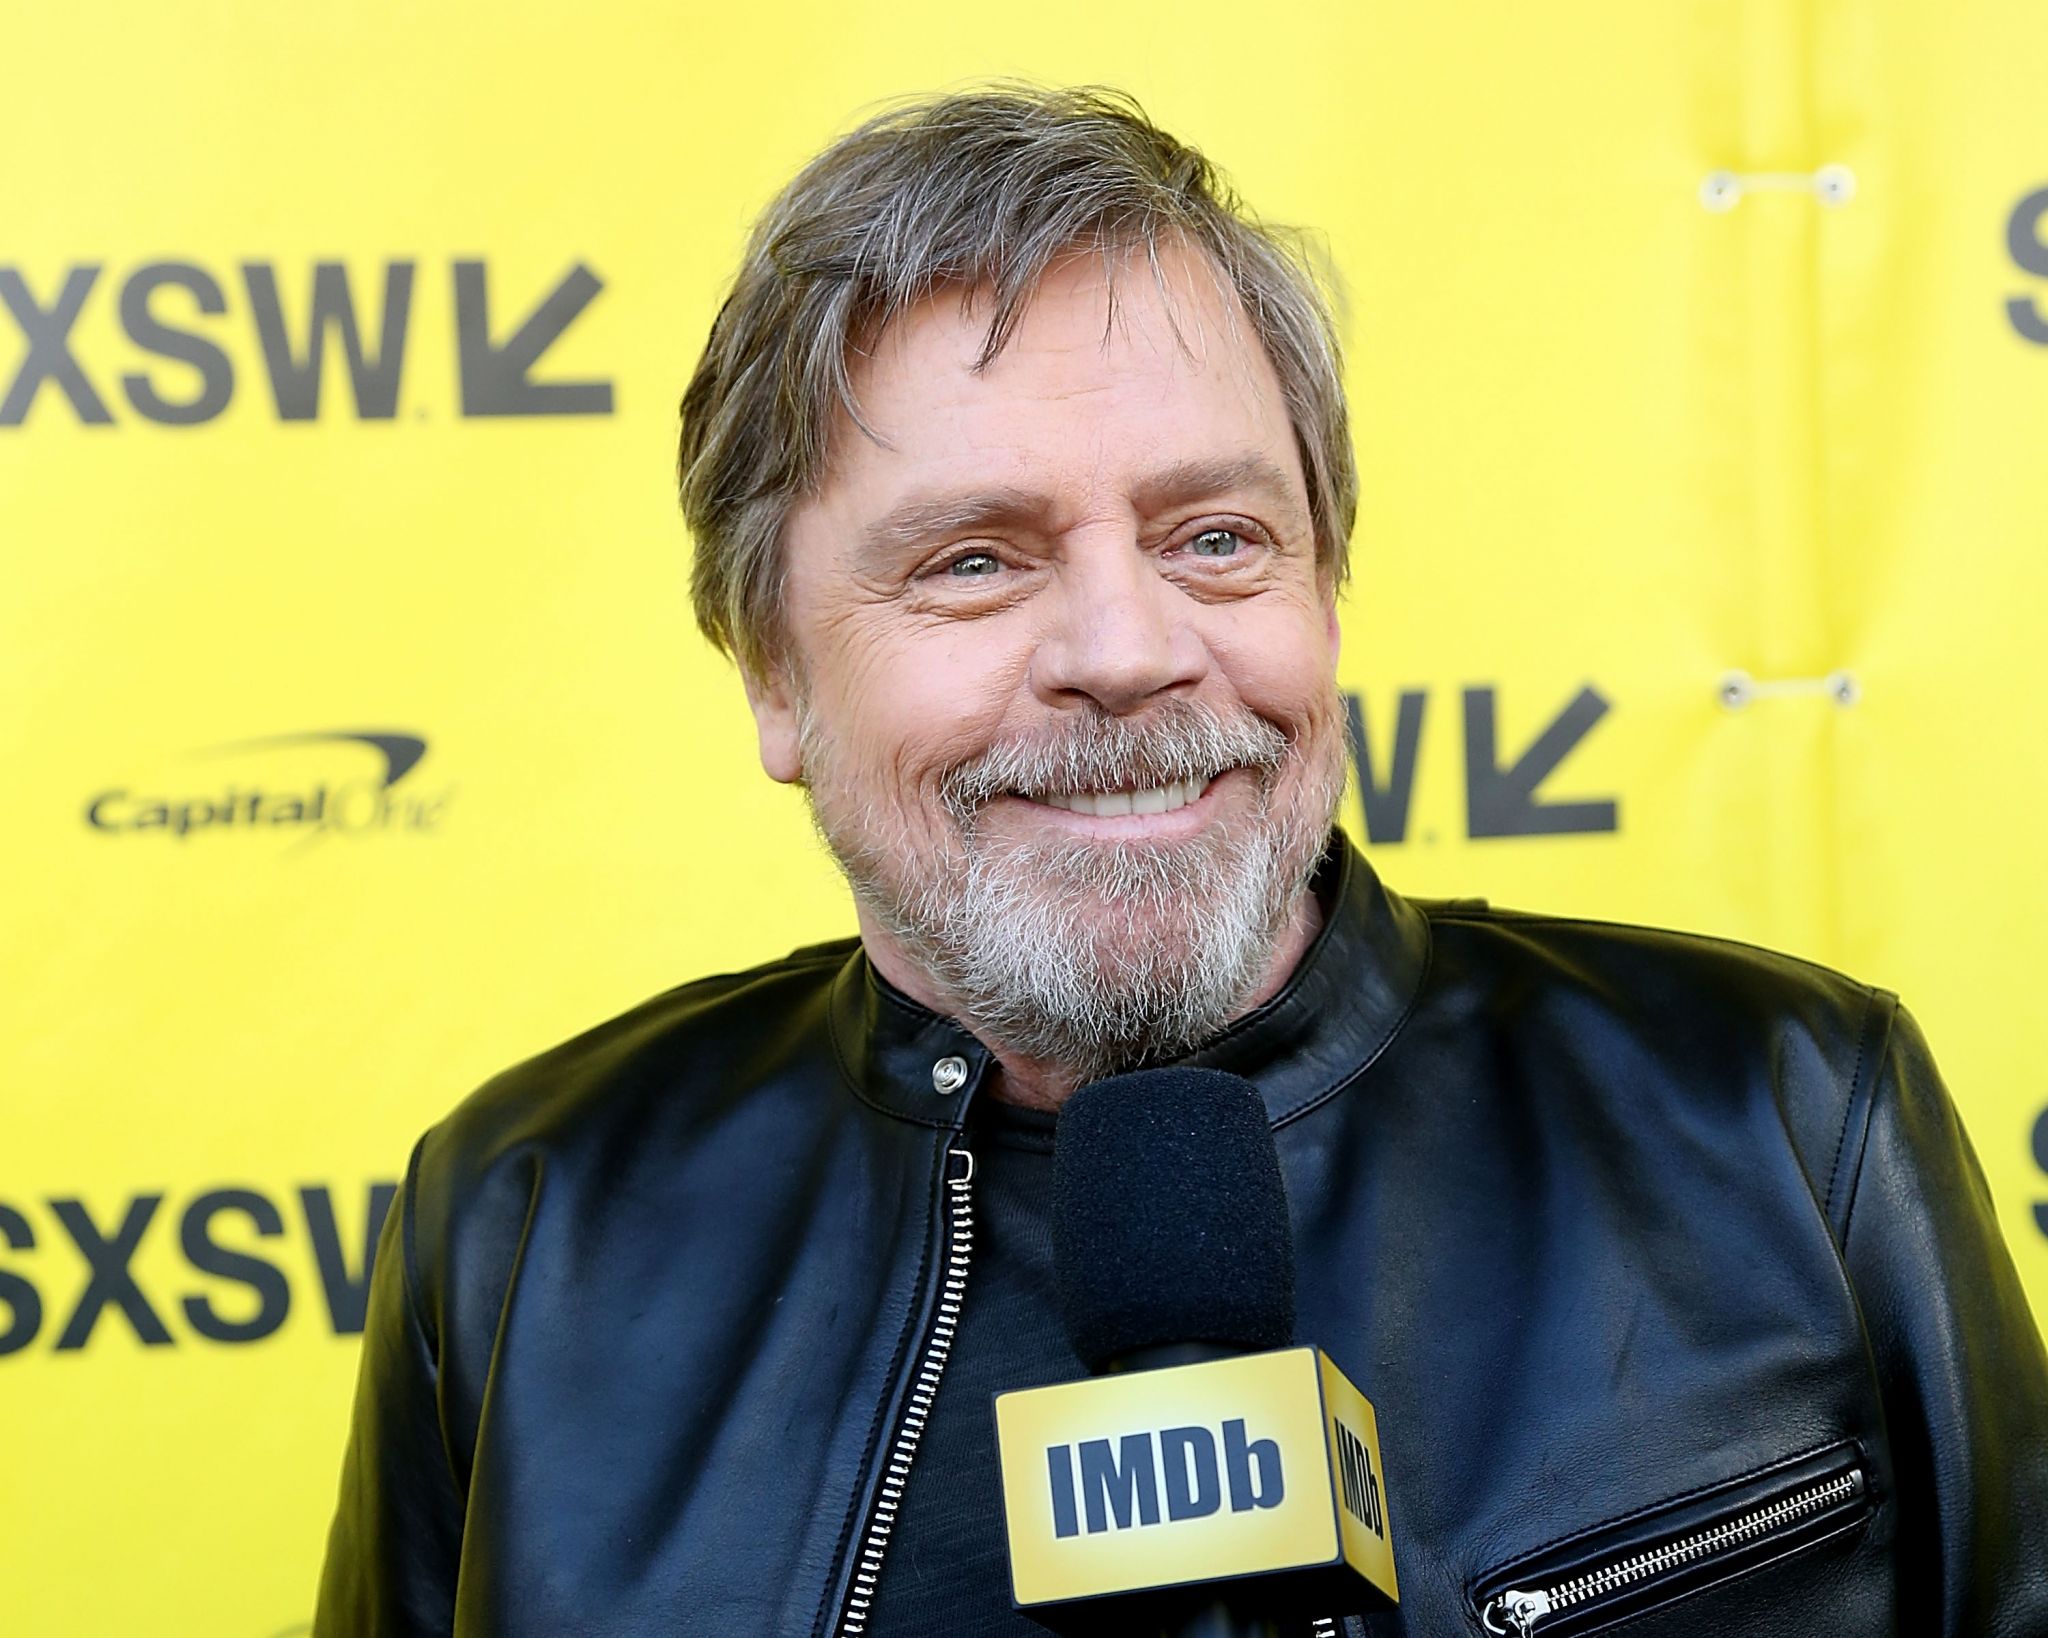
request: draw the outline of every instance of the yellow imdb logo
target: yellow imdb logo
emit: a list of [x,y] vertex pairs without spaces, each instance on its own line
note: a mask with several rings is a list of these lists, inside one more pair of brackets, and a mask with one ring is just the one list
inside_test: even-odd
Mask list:
[[1373,1408],[1334,1364],[1314,1348],[1301,1347],[1001,1394],[995,1406],[1015,1602],[1031,1606],[1229,1578],[1349,1566],[1389,1601],[1397,1596],[1386,1493]]

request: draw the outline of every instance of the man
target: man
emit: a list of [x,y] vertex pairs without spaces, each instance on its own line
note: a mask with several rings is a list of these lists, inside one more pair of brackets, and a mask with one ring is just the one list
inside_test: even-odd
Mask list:
[[812,162],[765,214],[684,401],[680,473],[703,628],[737,657],[769,775],[801,786],[852,887],[861,937],[674,990],[493,1080],[421,1139],[384,1235],[317,1629],[322,1633],[1018,1634],[1039,1630],[1009,1607],[989,1393],[1081,1375],[1052,1307],[1047,1194],[1055,1112],[1078,1085],[1125,1067],[1179,1060],[1249,1076],[1268,1107],[1292,1205],[1300,1324],[1379,1406],[1402,1601],[1354,1634],[1503,1632],[2048,1634],[2048,1369],[1972,1155],[1916,1027],[1891,996],[1786,957],[1697,937],[1401,899],[1331,827],[1343,780],[1335,614],[1356,488],[1329,317],[1284,243],[1239,215],[1202,159],[1109,94],[1007,90],[941,98],[873,121]]

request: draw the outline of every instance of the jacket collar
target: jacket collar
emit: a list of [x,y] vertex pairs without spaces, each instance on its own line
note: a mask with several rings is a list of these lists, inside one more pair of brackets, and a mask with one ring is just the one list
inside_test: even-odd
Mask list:
[[[1428,926],[1420,910],[1384,885],[1344,832],[1334,831],[1314,883],[1325,907],[1325,923],[1282,990],[1179,1063],[1240,1074],[1258,1086],[1275,1126],[1302,1114],[1361,1074],[1390,1044],[1419,991],[1428,957]],[[959,1127],[993,1057],[964,1026],[913,1001],[882,978],[858,946],[834,978],[829,1004],[835,1050],[858,1098],[900,1119],[938,1128]]]

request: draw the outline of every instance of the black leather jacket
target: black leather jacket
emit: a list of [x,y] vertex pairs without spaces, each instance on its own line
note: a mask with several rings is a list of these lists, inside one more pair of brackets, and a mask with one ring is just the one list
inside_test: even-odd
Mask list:
[[[2048,1369],[1977,1165],[1917,1028],[1893,996],[1786,957],[1700,937],[1401,898],[1340,842],[1326,927],[1284,991],[1193,1060],[1251,1076],[1267,1099],[1293,1206],[1301,1340],[1320,1343],[1378,1406],[1402,1606],[1352,1631],[1437,1635],[1625,1629],[1632,1635],[2048,1635]],[[495,1078],[423,1136],[377,1257],[357,1405],[317,1609],[321,1635],[814,1635],[856,1631],[888,1459],[928,1349],[967,1162],[951,1157],[990,1056],[967,1031],[892,992],[848,941],[678,988]],[[968,1068],[957,1090],[935,1087],[934,1064],[957,1056]]]

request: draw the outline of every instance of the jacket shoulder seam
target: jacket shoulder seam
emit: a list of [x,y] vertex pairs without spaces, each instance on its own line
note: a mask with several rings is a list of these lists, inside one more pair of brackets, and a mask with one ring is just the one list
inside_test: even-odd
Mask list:
[[731,972],[703,975],[659,992],[548,1045],[498,1071],[471,1092],[438,1124],[447,1131],[443,1146],[453,1144],[458,1154],[468,1148],[479,1104],[494,1092],[512,1093],[521,1088],[533,1088],[619,1041],[631,1041],[635,1032],[653,1029],[659,1038],[672,1038],[677,1028],[688,1028],[695,1009],[721,1008],[744,994],[751,986],[806,980],[831,969],[832,959],[824,953],[798,952],[799,959],[788,957]]
[[408,1162],[400,1202],[402,1237],[400,1275],[407,1312],[417,1332],[434,1389],[434,1422],[443,1474],[459,1509],[467,1488],[451,1442],[441,1402],[442,1346],[439,1332],[422,1308],[426,1288],[417,1248],[418,1181],[427,1142],[434,1129],[430,1127],[416,1142]]
[[1647,934],[1658,938],[1750,952],[1805,969],[1817,975],[1853,985],[1860,992],[1871,988],[1845,973],[1813,959],[1751,941],[1690,929],[1658,926],[1613,918],[1583,917],[1544,912],[1530,912],[1483,905],[1472,907],[1470,901],[1458,900],[1428,906],[1425,913],[1434,921],[1466,921],[1496,924],[1504,927],[1551,926]]
[[796,974],[835,967],[843,962],[848,952],[847,948],[821,944],[804,947],[778,958],[749,967],[702,975],[652,995],[643,1005],[681,995],[700,987],[769,978],[784,974]]
[[[1852,1214],[1859,1191],[1862,1167],[1875,1100],[1898,1007],[1898,998],[1888,990],[1871,990],[1859,1040],[1857,1064],[1852,1079],[1827,1194],[1829,1223],[1839,1245],[1846,1251]],[[1835,1194],[1846,1184],[1838,1211]]]
[[1843,1022],[1855,1030],[1856,1052],[1845,1081],[1838,1067],[1828,1083],[1840,1091],[1842,1106],[1831,1157],[1820,1147],[1826,1142],[1824,1125],[1810,1148],[1791,1133],[1794,1152],[1811,1182],[1817,1205],[1838,1247],[1845,1247],[1872,1104],[1872,1090],[1898,1000],[1894,994],[1820,962],[1751,941],[1687,929],[1660,927],[1614,919],[1519,911],[1453,900],[1428,907],[1432,921],[1492,925],[1505,929],[1552,927],[1642,935],[1682,946],[1765,957],[1790,979],[1801,975],[1833,994]]
[[431,1354],[438,1359],[439,1349],[438,1339],[420,1307],[423,1285],[417,1247],[418,1175],[428,1135],[424,1131],[415,1144],[407,1164],[401,1205],[403,1238],[401,1271],[408,1310]]

